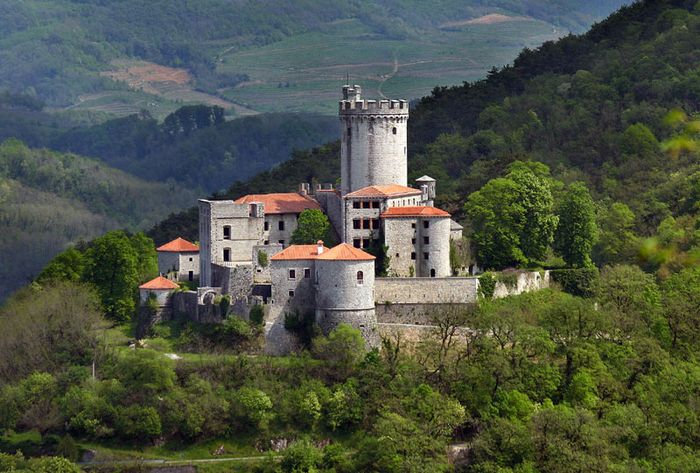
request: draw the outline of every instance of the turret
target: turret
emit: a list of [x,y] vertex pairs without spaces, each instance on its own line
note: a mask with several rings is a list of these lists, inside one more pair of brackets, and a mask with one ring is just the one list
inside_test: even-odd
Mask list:
[[341,191],[343,195],[368,186],[392,184],[407,185],[407,124],[409,113],[407,100],[362,100],[360,85],[344,85],[343,90],[343,99],[339,103],[339,114],[341,125],[341,176],[342,186]]

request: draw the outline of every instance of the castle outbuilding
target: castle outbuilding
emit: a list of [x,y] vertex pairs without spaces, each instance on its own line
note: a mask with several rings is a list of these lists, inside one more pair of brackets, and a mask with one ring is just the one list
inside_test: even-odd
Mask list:
[[189,281],[191,282],[199,280],[200,263],[198,246],[182,238],[179,237],[157,248],[157,254],[159,273],[164,276],[175,281]]

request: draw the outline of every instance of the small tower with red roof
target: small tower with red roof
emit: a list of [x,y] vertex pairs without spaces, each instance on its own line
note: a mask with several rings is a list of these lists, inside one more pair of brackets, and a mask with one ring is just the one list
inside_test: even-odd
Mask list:
[[198,246],[182,238],[179,237],[157,248],[158,262],[159,273],[169,279],[175,281],[195,281],[199,280],[200,255]]

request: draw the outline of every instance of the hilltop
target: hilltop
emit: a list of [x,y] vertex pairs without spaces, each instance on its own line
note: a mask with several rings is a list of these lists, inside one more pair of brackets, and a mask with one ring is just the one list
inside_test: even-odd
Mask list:
[[437,83],[459,83],[481,77],[491,66],[509,63],[520,48],[582,30],[625,2],[621,0],[582,2],[567,0],[490,0],[485,2],[445,0],[431,2],[385,0],[380,2],[266,1],[203,0],[198,2],[125,0],[120,2],[55,0],[49,3],[38,0],[10,0],[0,4],[0,87],[36,95],[55,109],[79,115],[102,113],[123,116],[145,109],[160,119],[183,104],[199,103],[221,106],[238,116],[264,111],[319,111],[332,114],[333,108],[325,105],[346,73],[364,82],[374,92],[411,98],[423,96]]

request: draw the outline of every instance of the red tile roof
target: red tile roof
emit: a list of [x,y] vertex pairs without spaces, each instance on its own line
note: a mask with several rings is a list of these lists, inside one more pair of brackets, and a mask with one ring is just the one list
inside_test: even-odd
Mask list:
[[360,249],[358,249],[346,243],[343,243],[336,246],[330,250],[318,256],[317,259],[322,260],[356,261],[368,261],[376,259],[374,256]]
[[[291,245],[282,251],[272,256],[271,260],[275,261],[290,260],[307,260],[316,259],[318,256],[318,247],[317,243],[312,245]],[[329,251],[328,247],[323,246],[323,253]]]
[[381,218],[417,217],[450,217],[449,213],[443,210],[434,207],[420,206],[414,206],[410,207],[391,207],[387,209],[387,211],[381,214]]
[[167,290],[178,289],[179,285],[172,281],[163,277],[164,276],[158,276],[158,277],[139,286],[139,289],[158,290]]
[[309,209],[321,209],[320,205],[314,200],[307,196],[303,196],[297,193],[272,193],[270,194],[251,194],[241,197],[234,202],[237,203],[249,203],[260,202],[264,204],[266,214],[271,214],[300,213],[304,210]]
[[157,251],[166,252],[199,252],[199,247],[196,245],[182,238],[179,237],[157,248]]
[[381,185],[369,186],[347,194],[346,197],[367,197],[365,198],[374,197],[397,197],[413,195],[420,195],[421,191],[417,189],[395,184],[388,185]]

